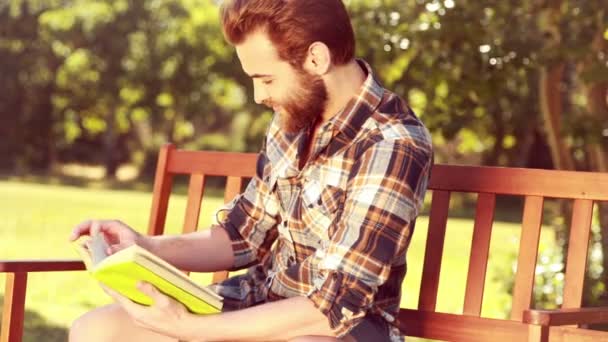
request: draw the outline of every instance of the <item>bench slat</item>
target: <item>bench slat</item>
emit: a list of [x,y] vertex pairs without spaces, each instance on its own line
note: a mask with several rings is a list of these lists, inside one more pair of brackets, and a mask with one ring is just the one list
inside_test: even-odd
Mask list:
[[580,308],[582,303],[583,285],[585,277],[585,271],[586,267],[593,211],[593,201],[589,200],[579,200],[574,201],[572,218],[568,249],[567,266],[565,278],[562,308]]
[[531,303],[532,295],[538,251],[538,247],[541,229],[544,198],[537,196],[526,196],[524,208],[522,230],[519,252],[513,296],[513,302],[511,316],[511,320],[522,321],[524,310],[529,309]]
[[492,227],[495,211],[496,195],[493,194],[481,193],[478,197],[472,244],[469,262],[469,266],[463,311],[465,315],[479,316],[481,312],[483,297],[485,280],[487,268]]
[[193,232],[197,230],[200,214],[202,200],[206,179],[203,174],[193,174],[190,178],[188,190],[188,194],[187,205],[184,222],[183,231],[184,234]]
[[529,196],[540,196],[548,198],[576,198],[608,201],[608,173],[563,171],[551,170],[493,167],[450,165],[435,164],[432,170],[429,189],[457,192],[490,193],[510,195]]
[[0,337],[0,342],[21,342],[23,333],[23,328],[25,309],[25,302],[27,282],[27,273],[20,272],[18,273],[10,273],[6,274],[6,282],[4,304],[2,319],[2,329]]
[[164,146],[160,149],[154,181],[153,195],[148,228],[148,235],[161,235],[164,231],[169,200],[172,187],[173,176],[168,171],[169,163],[169,159],[172,154],[177,153],[174,145],[169,144]]
[[82,260],[68,259],[51,259],[43,260],[35,259],[33,260],[0,260],[0,273],[13,273],[44,272],[57,272],[70,271],[85,270],[85,266]]
[[257,158],[257,153],[247,153],[198,151],[180,150],[176,150],[170,154],[168,172],[178,174],[202,173],[211,176],[221,176],[250,177],[255,174],[255,170]]
[[528,325],[516,321],[494,319],[454,314],[422,311],[407,309],[401,309],[399,314],[400,328],[403,331],[409,336],[420,337],[448,341],[476,342],[499,341],[528,341]]
[[429,222],[428,233],[426,243],[423,271],[418,307],[420,310],[434,311],[436,306],[437,297],[445,236],[449,208],[450,192],[442,191],[433,191]]

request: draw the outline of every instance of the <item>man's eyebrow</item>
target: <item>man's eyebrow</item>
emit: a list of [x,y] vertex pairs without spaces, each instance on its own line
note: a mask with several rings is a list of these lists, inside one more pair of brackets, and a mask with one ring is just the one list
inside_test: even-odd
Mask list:
[[270,77],[273,75],[265,74],[259,74],[255,73],[257,74],[249,75],[249,77],[254,78],[265,78]]

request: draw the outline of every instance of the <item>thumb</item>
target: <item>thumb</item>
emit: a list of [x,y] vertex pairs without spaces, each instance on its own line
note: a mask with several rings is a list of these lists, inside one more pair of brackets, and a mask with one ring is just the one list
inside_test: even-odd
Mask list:
[[144,281],[139,281],[137,284],[137,289],[141,291],[144,294],[148,296],[153,299],[154,303],[159,303],[157,302],[162,301],[165,296],[161,293],[160,292],[156,287],[149,283]]
[[112,244],[107,247],[107,251],[108,255],[111,255],[120,251],[130,246],[129,244],[120,243],[118,244]]

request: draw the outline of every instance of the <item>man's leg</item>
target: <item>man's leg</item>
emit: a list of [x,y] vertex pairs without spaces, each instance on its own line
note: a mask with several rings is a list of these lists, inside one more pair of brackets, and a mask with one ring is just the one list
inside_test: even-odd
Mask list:
[[355,342],[355,341],[352,337],[348,336],[344,337],[345,338],[338,339],[334,337],[316,336],[303,336],[293,339],[289,340],[288,342]]
[[365,342],[369,341],[378,342],[389,342],[389,330],[386,322],[381,317],[372,315],[366,317],[356,326],[351,330],[349,334],[339,339],[333,337],[317,336],[302,336],[291,340],[288,342]]
[[120,342],[124,341],[133,342],[177,342],[177,340],[153,332],[138,326],[134,322],[118,304],[112,304],[92,310],[80,317],[73,323],[69,333],[69,342]]

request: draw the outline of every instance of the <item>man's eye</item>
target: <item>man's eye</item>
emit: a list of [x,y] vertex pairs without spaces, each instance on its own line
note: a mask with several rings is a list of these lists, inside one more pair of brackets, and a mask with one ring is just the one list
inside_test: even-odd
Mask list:
[[274,80],[265,80],[261,82],[265,85],[270,85],[273,81]]

